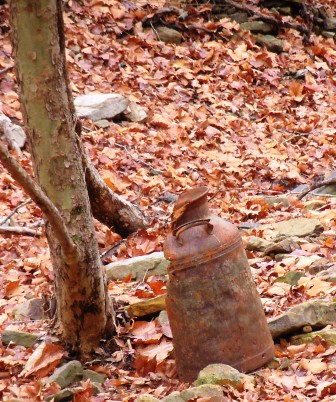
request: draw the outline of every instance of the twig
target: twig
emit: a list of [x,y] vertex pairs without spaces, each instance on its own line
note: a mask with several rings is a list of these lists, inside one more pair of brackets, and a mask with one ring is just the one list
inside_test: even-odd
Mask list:
[[39,221],[33,223],[28,226],[30,228],[40,227],[44,226],[44,222],[43,220],[39,220]]
[[31,201],[32,200],[27,200],[29,201],[26,201],[17,206],[9,215],[1,220],[0,221],[0,226],[5,224],[20,208],[30,203]]
[[298,133],[293,135],[289,138],[283,141],[283,144],[289,142],[293,139],[298,137],[302,137],[312,135],[313,133],[311,132],[309,133]]
[[1,140],[0,142],[0,159],[4,166],[12,176],[32,199],[40,208],[50,223],[53,229],[53,233],[59,242],[66,257],[72,260],[76,260],[78,257],[76,246],[70,237],[67,229],[59,211],[43,191],[41,188],[29,175],[9,152],[7,148]]
[[7,67],[1,70],[0,71],[0,75],[1,75],[7,72],[8,71],[9,71],[15,67],[15,65],[13,65],[8,67]]
[[123,148],[128,155],[130,155],[131,158],[137,162],[142,164],[151,169],[151,171],[156,172],[159,174],[162,174],[163,172],[161,170],[153,168],[153,166],[146,162],[138,158],[135,158],[132,154],[127,148],[127,147],[121,144],[117,143],[114,144],[114,145],[120,148]]
[[40,237],[42,234],[42,232],[35,229],[36,230],[27,227],[17,226],[0,226],[0,233],[3,234],[12,234],[25,235],[29,236]]
[[312,191],[323,186],[336,184],[336,178],[334,177],[332,178],[331,178],[316,182],[309,185],[307,189],[300,193],[297,198],[300,200],[306,195]]
[[115,255],[114,254],[123,243],[127,241],[127,239],[122,239],[107,250],[100,254],[101,260],[104,261],[105,259],[106,258],[111,255]]

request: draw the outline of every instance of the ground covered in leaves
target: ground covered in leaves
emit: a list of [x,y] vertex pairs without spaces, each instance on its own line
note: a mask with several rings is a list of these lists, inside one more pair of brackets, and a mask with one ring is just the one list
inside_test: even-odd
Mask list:
[[[74,96],[90,92],[119,93],[142,106],[148,111],[148,120],[142,124],[116,120],[103,130],[84,120],[83,140],[88,154],[111,189],[139,206],[151,220],[150,229],[142,231],[123,241],[113,230],[96,223],[99,243],[105,262],[161,251],[172,207],[170,194],[178,194],[187,188],[205,184],[209,188],[211,209],[214,213],[251,230],[243,233],[246,243],[252,235],[268,240],[273,236],[272,230],[253,225],[280,221],[298,217],[318,218],[325,228],[320,236],[297,239],[299,247],[294,255],[323,257],[331,263],[335,263],[335,198],[323,197],[319,209],[309,209],[309,199],[298,200],[290,191],[299,185],[326,178],[335,167],[336,47],[334,40],[313,34],[306,44],[299,31],[288,29],[279,32],[278,37],[285,41],[285,52],[277,55],[259,46],[250,32],[238,32],[239,24],[228,19],[211,21],[211,6],[189,6],[189,23],[206,28],[184,32],[181,44],[168,44],[158,40],[154,29],[143,28],[141,20],[168,4],[163,1],[68,1],[64,4],[69,70]],[[15,314],[15,308],[28,299],[42,297],[46,299],[52,294],[53,274],[44,233],[39,238],[5,234],[0,237],[0,329],[13,328],[37,334],[51,346],[45,348],[36,364],[27,368],[26,363],[38,345],[28,348],[12,345],[0,347],[0,397],[4,400],[37,401],[57,391],[55,383],[44,385],[44,379],[63,361],[72,360],[55,338],[48,334],[48,321],[28,320]],[[118,304],[118,332],[113,351],[108,355],[101,349],[87,367],[107,376],[98,395],[94,396],[91,381],[85,381],[76,395],[76,401],[134,400],[138,394],[148,392],[159,398],[189,386],[178,382],[176,375],[169,328],[156,320],[128,320],[121,308],[131,302],[165,293],[165,277],[151,277],[135,283],[129,280],[110,283],[110,291]],[[240,391],[224,388],[228,400],[255,401],[260,400],[303,401],[326,400],[336,393],[335,348],[320,340],[298,347],[283,339],[276,343],[278,366],[256,371],[256,384]],[[256,284],[268,318],[304,301],[319,298],[332,299],[336,292],[336,284],[318,278],[308,270],[314,258],[298,266],[294,257],[286,264],[260,252],[247,251]],[[0,166],[0,219],[6,218],[27,198],[11,177]],[[15,122],[21,122],[21,114],[14,74],[11,70],[0,76],[0,98],[3,112]],[[0,8],[0,69],[12,66],[7,6]],[[18,226],[39,226],[41,211],[31,202],[24,205],[9,219]],[[302,271],[307,274],[294,285],[276,280],[290,271]],[[288,201],[272,204],[265,201],[265,196],[285,195]],[[19,158],[23,166],[31,172],[29,153],[25,150]]]

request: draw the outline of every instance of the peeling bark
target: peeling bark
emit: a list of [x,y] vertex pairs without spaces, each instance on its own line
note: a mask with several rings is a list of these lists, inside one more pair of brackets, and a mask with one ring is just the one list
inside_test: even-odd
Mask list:
[[76,118],[73,100],[68,80],[65,56],[62,4],[62,0],[11,0],[10,5],[10,12],[14,53],[23,111],[28,130],[28,136],[35,175],[40,187],[59,212],[76,250],[76,259],[68,259],[58,238],[52,221],[45,213],[46,230],[55,276],[55,291],[57,303],[57,319],[61,329],[63,338],[70,348],[86,356],[96,347],[103,336],[113,328],[113,312],[109,301],[99,255],[81,158],[81,152],[77,143],[75,130]]

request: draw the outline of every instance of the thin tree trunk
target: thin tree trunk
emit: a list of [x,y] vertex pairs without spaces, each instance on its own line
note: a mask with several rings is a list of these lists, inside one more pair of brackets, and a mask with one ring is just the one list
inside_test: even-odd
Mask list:
[[92,351],[106,332],[107,327],[112,328],[113,318],[99,257],[98,249],[81,160],[81,153],[77,145],[75,129],[76,117],[66,69],[62,7],[62,0],[11,0],[10,5],[11,24],[17,74],[24,114],[28,129],[28,135],[35,175],[41,188],[59,211],[71,239],[76,246],[77,259],[67,259],[61,244],[55,234],[55,229],[50,220],[46,219],[46,230],[55,276],[55,289],[57,304],[57,316],[65,342],[73,349],[85,355]]

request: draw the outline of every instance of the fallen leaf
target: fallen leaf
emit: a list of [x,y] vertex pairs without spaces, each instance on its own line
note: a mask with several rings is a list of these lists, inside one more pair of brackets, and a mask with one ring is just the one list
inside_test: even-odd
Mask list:
[[41,378],[46,376],[54,370],[54,368],[58,366],[64,354],[64,350],[62,346],[47,343],[43,341],[37,348],[30,357],[27,362],[24,368],[20,374],[20,377],[27,377],[33,374],[36,376]]

